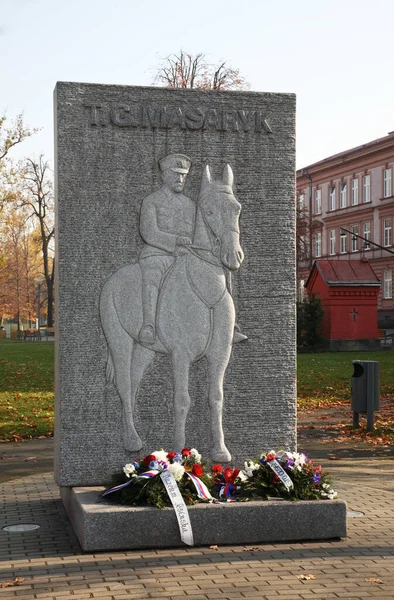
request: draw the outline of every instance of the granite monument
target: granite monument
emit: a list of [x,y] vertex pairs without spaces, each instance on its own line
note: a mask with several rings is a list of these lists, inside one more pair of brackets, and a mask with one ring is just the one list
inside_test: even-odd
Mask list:
[[56,362],[56,479],[61,486],[99,485],[108,481],[112,473],[133,458],[160,448],[180,450],[182,446],[196,447],[207,458],[222,462],[243,460],[269,448],[295,449],[295,204],[294,200],[295,104],[294,95],[245,92],[214,92],[69,83],[58,83],[55,92],[57,229]]

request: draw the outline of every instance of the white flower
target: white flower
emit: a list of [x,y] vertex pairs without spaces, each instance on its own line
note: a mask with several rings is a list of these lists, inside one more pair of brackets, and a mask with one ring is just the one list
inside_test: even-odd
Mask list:
[[195,463],[201,463],[201,456],[195,448],[191,448],[190,451]]
[[330,499],[331,500],[336,498],[338,494],[329,484],[324,483],[323,485],[322,483],[321,497]]
[[176,481],[180,481],[182,478],[185,471],[184,467],[181,464],[175,463],[171,464],[169,464],[168,469],[168,471],[172,474]]
[[240,471],[237,477],[237,479],[239,479],[243,483],[248,481],[248,476],[245,471]]
[[130,464],[126,464],[123,468],[123,471],[127,477],[130,477],[130,475],[134,474],[136,470],[133,464],[129,463]]
[[259,469],[259,464],[249,460],[244,462],[244,466],[243,473],[249,478],[253,477],[255,471]]
[[300,471],[301,471],[306,462],[306,458],[305,454],[301,453],[294,453],[293,457],[294,461],[294,465],[297,470]]
[[157,461],[162,461],[168,463],[167,452],[163,450],[159,450],[161,451],[155,451],[152,453],[155,457]]

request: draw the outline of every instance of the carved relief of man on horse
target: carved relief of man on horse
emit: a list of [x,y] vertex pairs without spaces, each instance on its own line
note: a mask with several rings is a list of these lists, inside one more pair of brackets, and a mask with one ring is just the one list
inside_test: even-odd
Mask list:
[[153,359],[156,351],[171,355],[173,373],[175,421],[174,432],[174,448],[179,449],[185,446],[185,423],[190,404],[188,379],[191,363],[205,356],[208,366],[208,393],[211,416],[211,429],[213,444],[211,454],[213,460],[229,461],[231,457],[225,445],[222,426],[223,381],[233,343],[247,339],[235,323],[235,312],[231,294],[231,271],[239,268],[243,260],[243,253],[239,241],[239,216],[241,207],[233,193],[233,173],[228,164],[223,171],[222,180],[213,181],[208,165],[204,169],[198,205],[182,193],[191,164],[190,158],[180,154],[173,154],[163,158],[159,163],[163,185],[143,200],[140,219],[140,234],[145,243],[139,258],[139,263],[121,268],[104,284],[100,300],[100,315],[108,346],[107,380],[114,383],[123,403],[124,445],[127,450],[138,451],[143,445],[135,429],[133,415],[138,388],[147,367]]

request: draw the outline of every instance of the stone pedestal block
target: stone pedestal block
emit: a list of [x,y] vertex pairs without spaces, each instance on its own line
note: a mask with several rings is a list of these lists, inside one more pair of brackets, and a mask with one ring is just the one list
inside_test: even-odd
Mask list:
[[[321,501],[304,501],[294,502],[279,500],[245,502],[243,503],[209,504],[196,505],[188,509],[193,530],[195,546],[202,546],[232,544],[252,544],[341,538],[346,536],[346,504],[343,500]],[[100,501],[100,495],[105,488],[61,488],[61,496],[83,551],[125,550],[144,548],[159,548],[183,546],[173,508],[159,509],[148,507],[126,507]]]

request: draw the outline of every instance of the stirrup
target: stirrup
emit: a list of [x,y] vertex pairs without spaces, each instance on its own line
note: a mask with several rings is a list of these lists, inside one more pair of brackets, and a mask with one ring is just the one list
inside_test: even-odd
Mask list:
[[139,333],[139,337],[138,338],[141,343],[148,344],[152,344],[156,341],[156,337],[155,330],[153,326],[148,324],[149,325],[144,325],[141,329]]
[[234,344],[237,343],[247,340],[248,338],[247,336],[240,332],[238,328],[234,328],[232,343]]

